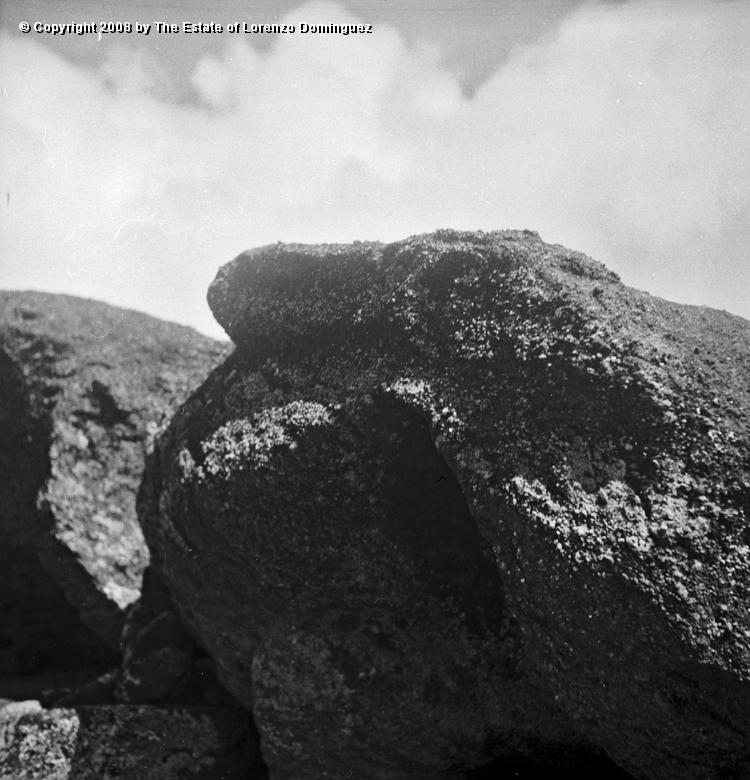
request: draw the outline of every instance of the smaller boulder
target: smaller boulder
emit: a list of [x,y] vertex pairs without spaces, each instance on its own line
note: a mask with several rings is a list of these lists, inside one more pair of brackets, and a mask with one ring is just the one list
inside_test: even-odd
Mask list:
[[213,708],[162,708],[119,705],[42,710],[37,702],[20,702],[0,708],[0,780],[172,780],[250,780],[263,777],[253,768],[258,765],[257,748],[250,737],[249,719],[242,710]]

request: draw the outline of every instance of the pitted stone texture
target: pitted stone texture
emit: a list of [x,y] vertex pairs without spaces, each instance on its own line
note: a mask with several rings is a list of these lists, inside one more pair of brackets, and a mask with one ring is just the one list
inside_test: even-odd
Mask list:
[[[27,292],[1,292],[0,297],[0,378],[3,396],[0,499],[2,547],[34,550],[88,625],[112,646],[117,646],[126,607],[137,599],[148,552],[136,517],[135,499],[146,453],[154,437],[187,396],[228,352],[226,346],[186,328],[102,303],[70,297]],[[24,611],[34,613],[33,603],[47,593],[29,594],[27,589],[17,597],[28,601]]]
[[161,709],[147,706],[129,707],[124,705],[33,710],[11,705],[0,710],[0,780],[158,780],[245,780],[263,776],[255,772],[257,753],[248,734],[249,720],[243,711],[212,708],[183,708]]
[[[436,648],[463,646],[464,613],[419,602],[421,560],[431,556],[431,545],[399,546],[382,528],[409,527],[429,495],[422,470],[428,461],[451,471],[469,512],[494,552],[503,581],[502,616],[516,615],[521,634],[500,634],[475,655],[482,671],[489,657],[504,666],[510,635],[525,679],[549,691],[573,727],[640,778],[744,778],[750,774],[750,442],[750,323],[722,312],[669,303],[625,287],[602,265],[526,232],[466,233],[443,231],[389,245],[272,246],[245,253],[223,268],[209,291],[209,303],[239,350],[191,401],[163,440],[147,475],[142,506],[147,534],[186,622],[215,652],[228,688],[254,707],[267,744],[287,746],[279,765],[291,766],[300,725],[286,732],[274,723],[274,697],[291,690],[303,698],[326,751],[334,721],[359,738],[354,691],[372,673],[429,712],[451,686],[430,687],[410,666],[403,685],[385,659],[405,649],[375,651],[381,639],[364,640],[383,603],[389,611],[385,645],[411,635],[396,622],[407,602],[429,621],[441,612],[457,634],[434,633]],[[324,426],[287,416],[300,405],[313,405]],[[219,597],[233,588],[248,596],[245,615]],[[352,594],[352,623],[335,624],[344,591]],[[355,713],[351,724],[329,719],[336,710]],[[301,739],[300,755],[312,755],[314,740]],[[458,724],[464,705],[447,697]],[[442,523],[455,516],[447,506],[437,511]],[[420,434],[429,441],[406,456]],[[405,495],[402,515],[394,496]],[[373,706],[375,690],[362,695]]]

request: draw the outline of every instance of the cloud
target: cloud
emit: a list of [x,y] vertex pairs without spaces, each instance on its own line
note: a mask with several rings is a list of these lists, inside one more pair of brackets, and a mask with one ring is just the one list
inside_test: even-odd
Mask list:
[[[205,305],[205,291],[218,266],[249,246],[278,241],[392,240],[439,227],[480,228],[528,227],[610,264],[628,282],[666,297],[722,307],[750,317],[747,253],[750,209],[749,60],[746,51],[750,14],[743,3],[673,4],[653,13],[653,2],[580,6],[551,35],[518,50],[468,98],[433,46],[409,47],[396,30],[379,23],[373,35],[279,35],[271,48],[254,49],[251,35],[227,35],[223,55],[200,58],[191,77],[192,100],[177,100],[184,88],[170,89],[155,54],[119,45],[98,69],[72,65],[33,37],[2,36],[3,135],[0,241],[6,260],[0,273],[2,286],[39,288],[99,298],[219,332]],[[289,14],[290,23],[355,24],[360,21],[342,7],[313,2]]]

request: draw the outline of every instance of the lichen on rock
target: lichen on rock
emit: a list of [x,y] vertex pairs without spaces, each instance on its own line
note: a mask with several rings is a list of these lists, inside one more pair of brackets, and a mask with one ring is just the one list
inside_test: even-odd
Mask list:
[[182,449],[178,457],[183,470],[183,479],[188,480],[194,477],[201,481],[208,475],[225,479],[246,468],[257,468],[269,463],[271,450],[284,444],[292,449],[297,446],[293,436],[309,427],[330,424],[330,411],[320,404],[310,402],[294,401],[281,407],[264,410],[250,419],[231,420],[220,427],[200,445],[203,456],[201,465],[197,465],[188,449]]

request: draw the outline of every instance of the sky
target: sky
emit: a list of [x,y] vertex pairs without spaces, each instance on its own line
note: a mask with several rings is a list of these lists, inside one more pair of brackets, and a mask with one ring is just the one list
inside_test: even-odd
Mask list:
[[[392,241],[439,229],[536,229],[544,240],[585,252],[618,273],[625,283],[667,299],[725,309],[750,320],[750,0],[460,0],[350,0],[346,2],[265,2],[0,0],[0,287],[67,293],[137,309],[224,338],[206,303],[206,291],[218,268],[246,249],[276,242]],[[370,34],[302,33],[303,25],[373,25]],[[97,23],[97,33],[55,35],[43,25]],[[294,24],[294,34],[245,33],[244,24]],[[184,23],[221,24],[224,32],[186,33]],[[101,33],[102,23],[132,25],[132,31]],[[155,24],[178,24],[179,33],[159,32]]]

